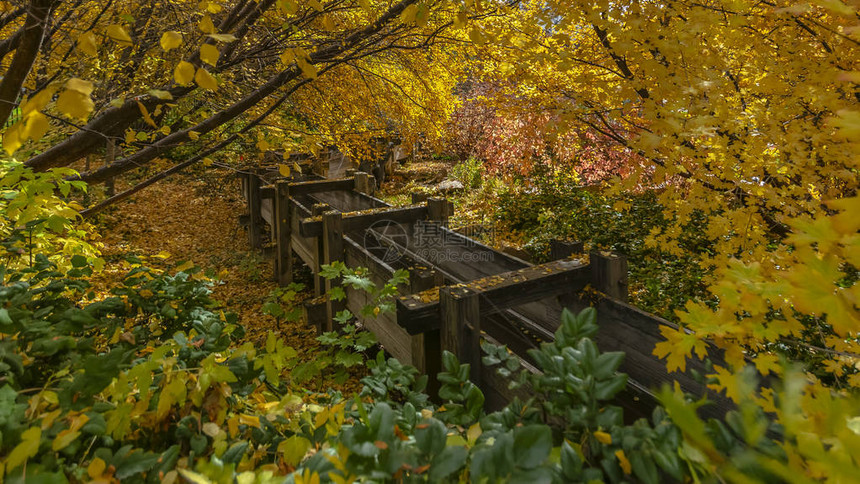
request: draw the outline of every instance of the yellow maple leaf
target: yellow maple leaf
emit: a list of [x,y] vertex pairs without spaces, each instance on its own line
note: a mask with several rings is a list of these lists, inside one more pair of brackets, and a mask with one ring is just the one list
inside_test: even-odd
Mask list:
[[194,78],[195,70],[194,66],[190,63],[186,61],[180,61],[176,67],[174,71],[174,78],[177,83],[181,85],[185,86],[191,83]]
[[211,44],[203,44],[200,49],[200,57],[202,61],[210,65],[215,66],[217,63],[220,54],[218,48]]
[[201,68],[197,70],[194,78],[195,82],[202,88],[209,90],[217,90],[218,86],[217,80],[207,71]]
[[71,78],[65,85],[65,89],[57,99],[56,104],[57,109],[70,117],[85,120],[94,109],[94,104],[90,98],[93,87],[91,82],[75,78]]
[[108,37],[121,45],[125,46],[129,46],[132,44],[132,40],[128,34],[122,26],[114,24],[107,27],[106,32]]
[[200,21],[198,25],[199,29],[204,33],[208,34],[212,34],[216,32],[214,24],[210,16],[209,15],[205,15]]
[[667,370],[671,372],[676,370],[685,371],[686,367],[686,358],[692,354],[694,350],[701,357],[706,356],[706,343],[693,334],[689,333],[682,328],[675,329],[668,326],[660,326],[661,335],[667,339],[656,344],[653,353],[657,357],[666,359]]
[[26,119],[25,125],[22,133],[24,137],[34,140],[38,140],[47,132],[50,127],[50,124],[47,117],[43,114],[37,111],[29,115]]
[[97,56],[97,43],[95,34],[91,31],[82,34],[78,37],[77,44],[77,49],[86,54],[92,56]]
[[181,33],[174,31],[168,31],[163,33],[159,43],[164,51],[168,51],[172,49],[177,48],[181,45],[182,41],[182,37]]
[[3,147],[7,154],[11,155],[24,143],[24,139],[22,135],[23,128],[23,124],[19,122],[7,129],[3,134],[3,142],[2,140]]

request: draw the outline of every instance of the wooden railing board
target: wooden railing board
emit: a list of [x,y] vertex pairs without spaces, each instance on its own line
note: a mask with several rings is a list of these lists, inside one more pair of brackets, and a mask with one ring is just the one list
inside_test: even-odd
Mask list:
[[[344,213],[343,219],[344,229],[345,232],[352,232],[369,228],[375,223],[389,221],[396,223],[406,223],[427,217],[427,206],[412,206],[414,207],[393,208],[385,210],[375,210],[370,212],[348,213]],[[299,230],[302,236],[309,237],[319,236],[322,232],[322,221],[312,218],[301,220]]]
[[265,186],[260,186],[260,195],[261,199],[270,199],[275,197],[275,187],[270,185]]
[[[562,260],[474,280],[459,286],[479,294],[481,314],[493,314],[525,303],[574,291],[585,287],[590,280],[590,268],[574,260]],[[438,329],[440,318],[439,301],[422,301],[412,296],[398,297],[398,322],[412,334]]]
[[273,226],[275,220],[274,215],[273,198],[265,198],[261,200],[260,207],[260,211],[261,219],[265,222],[271,226]]
[[[724,396],[707,389],[693,377],[693,370],[702,375],[708,374],[703,362],[694,358],[688,359],[685,371],[668,373],[665,362],[652,355],[656,343],[664,340],[659,329],[661,325],[677,328],[673,323],[641,310],[621,301],[606,297],[596,304],[599,330],[595,340],[601,351],[625,351],[626,357],[619,370],[628,374],[631,379],[636,381],[650,391],[659,389],[662,384],[672,385],[677,381],[684,391],[699,395],[705,392],[713,404],[702,408],[700,412],[703,416],[721,417],[735,405]],[[709,343],[708,350],[711,361],[719,362],[723,360],[722,353]]]
[[[364,318],[360,313],[362,308],[370,302],[366,292],[353,289],[347,285],[347,308],[356,315],[363,325],[374,333],[382,346],[401,362],[411,363],[413,358],[412,343],[412,337],[397,325],[395,313],[382,313],[374,318]],[[350,267],[367,267],[370,271],[370,278],[378,287],[386,283],[394,273],[394,269],[375,257],[348,236],[343,238],[346,258],[345,263]]]
[[352,190],[355,186],[354,179],[350,178],[329,180],[325,179],[294,183],[290,184],[290,192],[293,196],[297,196],[314,193],[337,191],[347,191]]
[[362,193],[353,191],[337,191],[335,192],[322,192],[314,193],[313,196],[323,202],[328,203],[333,207],[345,212],[373,209],[391,207],[386,203]]

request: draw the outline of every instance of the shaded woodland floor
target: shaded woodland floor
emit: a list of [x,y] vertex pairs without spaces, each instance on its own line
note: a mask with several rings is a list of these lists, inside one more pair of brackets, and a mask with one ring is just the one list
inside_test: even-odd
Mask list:
[[[245,339],[259,346],[264,345],[270,331],[278,333],[287,345],[297,350],[302,360],[312,359],[319,347],[314,330],[306,326],[303,321],[278,323],[274,318],[263,313],[261,309],[267,297],[278,286],[272,279],[273,270],[271,261],[250,249],[246,232],[239,224],[239,217],[244,211],[244,203],[239,194],[238,180],[225,170],[211,176],[180,175],[156,184],[101,216],[99,221],[103,256],[108,263],[103,277],[106,283],[117,283],[126,271],[123,261],[125,255],[143,256],[150,267],[167,270],[179,262],[189,260],[206,270],[214,272],[220,280],[213,288],[215,299],[222,303],[224,311],[236,313],[247,332]],[[347,394],[360,390],[362,371],[355,371],[343,385],[336,385],[331,381],[317,379],[304,385],[314,391],[324,391],[329,387],[335,387]],[[313,293],[308,292],[303,296],[311,297]],[[298,278],[308,275],[299,273]]]

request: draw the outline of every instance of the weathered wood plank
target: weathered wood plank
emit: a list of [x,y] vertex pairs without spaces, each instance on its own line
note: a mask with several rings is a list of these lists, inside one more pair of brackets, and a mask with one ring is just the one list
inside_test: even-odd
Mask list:
[[463,287],[456,287],[446,286],[439,289],[439,304],[441,316],[441,350],[453,353],[462,363],[470,365],[470,381],[480,386],[482,372],[480,343],[481,323],[481,315],[478,293]]
[[303,316],[307,324],[312,327],[320,334],[325,331],[326,307],[325,301],[321,299],[312,299],[303,303]]
[[[366,212],[350,213],[344,214],[343,221],[343,227],[345,232],[350,232],[363,229],[368,228],[377,222],[388,221],[399,223],[408,223],[427,217],[427,207],[423,206],[416,206],[412,207],[396,208],[381,211],[377,209]],[[316,218],[302,220],[299,226],[300,235],[307,237],[319,236],[322,232],[323,220]]]
[[344,178],[346,179],[322,180],[317,180],[294,183],[290,184],[290,192],[293,196],[297,196],[314,193],[331,191],[350,190],[354,189],[355,183],[354,179]]
[[[396,316],[391,313],[382,313],[376,318],[366,318],[360,315],[361,309],[370,302],[366,292],[353,289],[347,285],[347,308],[358,317],[364,327],[373,332],[382,346],[393,356],[402,362],[412,362],[412,337],[396,324]],[[394,269],[368,252],[359,244],[347,236],[344,240],[346,263],[348,267],[367,267],[370,271],[370,277],[373,282],[378,285],[384,284],[394,273]]]
[[368,173],[359,171],[354,174],[355,186],[355,190],[358,192],[367,194],[371,194],[369,175]]
[[292,241],[290,217],[291,213],[289,190],[289,183],[285,181],[277,182],[275,195],[276,217],[276,247],[277,249],[275,261],[276,279],[280,286],[286,286],[292,282],[292,273],[293,269],[292,258]]
[[260,196],[260,178],[254,174],[250,174],[248,178],[248,199],[249,221],[248,228],[249,244],[252,249],[257,249],[261,247],[260,226],[259,222],[261,206],[260,205],[261,201]]
[[[342,213],[337,211],[329,211],[322,214],[323,222],[323,233],[322,237],[323,247],[323,257],[321,262],[325,264],[331,264],[336,261],[345,262],[343,235],[343,222]],[[328,318],[327,319],[328,330],[336,330],[334,318],[339,311],[343,310],[345,304],[341,301],[336,301],[329,299],[327,307]],[[329,279],[325,279],[324,284],[326,294],[330,294],[332,289],[339,286],[339,282]]]
[[584,250],[584,246],[583,242],[568,242],[554,239],[550,241],[550,260],[556,260],[566,258],[576,254],[581,254]]
[[[533,266],[472,281],[461,285],[479,294],[481,314],[492,314],[519,305],[581,289],[590,282],[590,268],[578,261],[570,260],[560,260],[537,266]],[[438,301],[422,301],[420,297],[406,296],[397,299],[398,322],[412,334],[439,328],[441,315]]]
[[[693,370],[703,375],[707,373],[702,362],[696,358],[688,359],[685,372],[667,372],[665,363],[654,356],[652,352],[657,342],[664,341],[659,329],[661,325],[677,328],[673,323],[643,311],[621,301],[610,298],[604,298],[596,304],[599,330],[595,340],[601,351],[625,351],[626,357],[619,370],[626,373],[641,385],[649,390],[657,390],[664,384],[672,385],[676,380],[684,391],[699,395],[705,393],[714,404],[700,409],[703,416],[721,417],[734,406],[726,397],[707,389],[694,379]],[[722,352],[708,344],[709,358],[718,363],[723,361]]]
[[293,249],[303,262],[309,267],[315,270],[317,257],[317,243],[315,238],[310,238],[302,237],[298,232],[298,225],[300,220],[310,215],[309,209],[291,197],[290,200],[290,222],[292,242]]
[[275,211],[274,206],[273,199],[269,198],[260,200],[260,218],[270,226],[274,226],[274,221],[276,220],[274,216]]
[[[437,394],[440,385],[436,376],[441,370],[441,336],[440,331],[435,330],[411,336],[412,346],[412,365],[424,374],[428,375],[427,393],[431,395]],[[409,292],[414,295],[443,285],[443,278],[441,274],[429,268],[413,268],[410,272],[410,283]]]
[[317,192],[308,196],[320,202],[329,204],[333,208],[345,213],[357,211],[368,210],[376,208],[389,207],[384,202],[380,204],[371,197],[355,191],[335,191],[331,192]]
[[628,267],[626,257],[620,254],[612,252],[596,251],[591,251],[589,255],[593,284],[595,289],[613,298],[626,302],[628,298]]
[[[485,368],[481,388],[485,395],[485,408],[489,411],[493,411],[500,410],[516,397],[523,403],[535,395],[530,384],[526,383],[525,385],[513,389],[509,388],[510,381],[510,377],[502,377],[496,371],[496,367]],[[520,361],[524,370],[534,373],[538,373],[538,370],[527,361]],[[499,345],[504,344],[500,341],[491,336],[484,334],[484,339],[491,344]]]

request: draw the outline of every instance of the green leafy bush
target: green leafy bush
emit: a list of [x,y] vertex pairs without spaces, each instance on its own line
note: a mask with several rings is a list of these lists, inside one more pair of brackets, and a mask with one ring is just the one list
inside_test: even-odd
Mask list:
[[[287,482],[635,482],[649,483],[725,480],[736,482],[778,482],[791,476],[787,463],[792,454],[817,455],[822,467],[847,476],[855,469],[827,456],[834,452],[850,453],[854,447],[816,451],[803,436],[808,422],[785,417],[783,426],[772,425],[754,401],[754,382],[747,377],[741,382],[746,401],[723,421],[699,419],[695,410],[701,404],[666,388],[651,418],[627,424],[614,400],[628,379],[617,371],[624,354],[602,353],[591,339],[597,332],[595,311],[589,308],[578,315],[565,311],[554,339],[529,353],[538,371],[525,370],[506,348],[484,344],[484,364],[528,391],[527,401],[515,400],[499,411],[485,412],[483,391],[469,380],[470,368],[445,352],[438,407],[425,392],[427,377],[381,353],[369,362],[362,392],[353,396],[309,394],[296,385],[293,375],[304,362],[273,333],[263,349],[239,341],[243,329],[210,298],[209,283],[190,263],[171,276],[136,265],[109,297],[97,297],[88,285],[92,270],[84,257],[73,260],[73,268],[63,273],[44,256],[37,256],[33,268],[3,271],[0,303],[0,473],[11,482],[121,481],[126,482]],[[349,366],[363,359],[351,356],[369,350],[373,340],[348,323],[343,331],[319,336],[336,365]],[[796,382],[778,395],[784,416],[801,404],[801,385]],[[839,432],[840,441],[860,446],[860,425],[850,421]],[[338,269],[353,284],[373,289],[357,271]],[[818,395],[821,409],[852,403]],[[391,291],[377,287],[373,294],[387,294]]]
[[473,157],[469,158],[456,164],[451,168],[450,177],[462,183],[464,187],[474,189],[481,188],[485,174],[483,163],[480,159]]
[[549,255],[549,242],[555,239],[583,241],[589,247],[615,250],[627,255],[630,269],[630,297],[636,306],[669,319],[675,319],[674,310],[683,308],[689,299],[707,300],[710,296],[707,290],[707,278],[712,268],[702,265],[705,256],[711,253],[714,242],[707,235],[707,220],[699,213],[693,214],[691,222],[684,226],[677,246],[667,247],[651,243],[654,234],[670,229],[673,224],[652,192],[611,196],[603,195],[553,175],[537,172],[531,180],[529,189],[509,187],[498,192],[494,218],[503,230],[521,235],[525,248],[542,261]]

